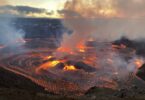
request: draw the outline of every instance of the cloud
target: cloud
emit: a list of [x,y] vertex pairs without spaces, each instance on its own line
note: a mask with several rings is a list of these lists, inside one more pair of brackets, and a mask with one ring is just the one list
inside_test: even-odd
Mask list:
[[7,4],[6,0],[0,0],[0,7],[2,5],[6,5]]
[[88,1],[84,0],[70,0],[65,3],[64,10],[70,11],[69,13],[70,15],[66,14],[68,15],[65,15],[65,17],[70,17],[71,15],[71,12],[76,13],[80,15],[82,16],[80,17],[89,18],[93,18],[100,17],[109,16],[107,17],[113,16],[117,16],[117,12],[113,5],[114,5],[114,2],[110,2],[113,0],[86,0]]
[[60,14],[62,16],[75,17],[73,18],[81,17],[81,15],[80,14],[76,12],[71,10],[67,10],[63,9],[64,10],[59,10],[57,11],[59,15]]
[[124,14],[124,16],[129,17],[138,17],[136,18],[140,17],[144,17],[145,15],[145,11],[144,13],[145,7],[145,0],[115,0],[117,1],[113,0],[115,3],[115,5],[114,5],[117,10]]
[[[15,20],[15,17],[12,15],[17,14],[17,11],[14,10],[16,10],[15,7],[11,6],[5,6],[9,4],[7,1],[8,0],[0,0],[0,16],[4,16],[4,18],[0,18],[0,29],[1,27],[0,32],[0,44],[13,47],[22,45],[23,43],[24,45],[24,36],[25,33],[20,30],[16,29],[14,25],[12,25],[13,20]],[[16,42],[19,40],[23,41],[23,42]]]
[[[63,39],[61,43],[61,47],[64,48],[68,48],[73,51],[81,44],[85,44],[86,41],[90,38],[94,38],[94,39],[107,42],[116,40],[124,36],[128,37],[130,39],[134,40],[138,39],[145,38],[145,28],[144,30],[145,22],[145,11],[144,13],[145,7],[145,0],[86,0],[71,0],[67,1],[64,8],[60,13],[63,13],[64,20],[63,21],[64,26],[70,29],[71,30],[73,30],[73,34],[68,35],[64,33]],[[78,16],[76,18],[76,15],[80,15]]]
[[145,7],[145,0],[86,0],[88,1],[84,0],[68,0],[67,2],[66,0],[65,6],[63,10],[66,14],[65,17],[74,17],[74,15],[72,14],[76,13],[81,16],[87,18],[98,18],[103,17],[107,18],[114,17],[128,17],[135,18],[144,17],[145,15],[145,11],[144,13]]
[[39,16],[42,17],[40,16],[44,17],[42,16],[48,16],[53,14],[53,11],[49,12],[45,9],[40,8],[36,8],[27,6],[18,6],[6,5],[4,6],[0,6],[0,14],[7,15],[11,15],[25,17],[33,17],[37,16],[35,17]]

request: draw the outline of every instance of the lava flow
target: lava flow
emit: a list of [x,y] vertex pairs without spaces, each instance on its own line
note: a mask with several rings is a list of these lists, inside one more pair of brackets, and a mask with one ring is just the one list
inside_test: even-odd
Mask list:
[[[58,48],[52,48],[48,47],[47,48],[48,44],[43,44],[46,46],[44,47],[43,47],[38,44],[37,43],[38,46],[33,48],[33,47],[29,48],[29,50],[24,51],[22,47],[16,47],[19,52],[15,53],[14,51],[8,51],[11,49],[7,48],[3,48],[0,50],[1,57],[3,57],[0,63],[1,65],[2,66],[10,70],[13,70],[26,77],[29,78],[33,79],[34,82],[44,87],[47,91],[59,94],[74,95],[78,95],[84,93],[90,88],[94,86],[101,87],[116,89],[120,87],[120,80],[125,86],[125,82],[124,80],[129,77],[129,73],[134,73],[135,75],[136,69],[140,68],[143,63],[144,63],[144,59],[135,56],[135,53],[133,49],[131,49],[124,45],[112,45],[112,43],[99,42],[90,40],[92,41],[88,41],[83,45],[78,45],[78,46],[74,51],[70,51],[70,49]],[[52,46],[54,42],[50,41],[50,39],[46,40],[37,39],[38,43],[47,43]],[[32,43],[33,45],[35,40],[31,40],[26,43],[25,47]],[[124,73],[123,75],[121,74]]]

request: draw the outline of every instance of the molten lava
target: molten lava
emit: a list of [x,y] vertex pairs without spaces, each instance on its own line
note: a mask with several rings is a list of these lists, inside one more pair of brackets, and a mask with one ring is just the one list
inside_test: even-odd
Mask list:
[[83,49],[79,49],[80,52],[84,53],[86,51]]
[[61,47],[57,49],[57,52],[62,52],[70,54],[74,54],[74,53],[71,49],[67,48],[63,48]]
[[[116,81],[116,77],[119,81],[122,81],[122,79],[118,79],[121,77],[122,71],[124,71],[127,76],[128,71],[133,72],[134,72],[139,68],[141,67],[144,62],[144,60],[139,58],[135,56],[135,52],[124,44],[117,45],[113,45],[110,43],[105,43],[97,42],[96,40],[90,39],[90,40],[83,44],[84,43],[79,43],[75,46],[77,47],[70,48],[66,46],[66,47],[60,46],[62,47],[55,49],[57,50],[52,51],[51,55],[47,56],[47,57],[43,55],[41,58],[43,58],[41,62],[41,65],[37,67],[35,71],[37,75],[39,75],[43,77],[41,78],[47,77],[51,78],[53,80],[62,80],[66,82],[68,84],[67,82],[72,82],[74,86],[75,85],[77,84],[82,89],[87,89],[93,86],[104,87],[115,89],[118,85],[118,81]],[[63,87],[59,84],[62,82],[58,82],[59,87],[60,85],[60,89],[58,88],[56,89],[60,90]],[[121,59],[125,58],[132,58],[125,61]],[[56,85],[56,82],[52,83]],[[129,70],[127,71],[125,72],[125,70]],[[129,53],[132,52],[134,53]]]
[[86,49],[85,44],[84,46],[81,42],[81,44],[78,44],[77,49],[81,52],[85,52],[85,47]]
[[84,53],[86,48],[86,46],[81,43],[79,43],[76,48],[72,48],[74,49],[67,47],[69,48],[65,47],[61,47],[57,49],[57,52],[63,53],[61,52],[65,53],[72,54],[72,55],[77,53],[75,52],[80,52]]
[[60,61],[56,60],[52,61],[50,61],[46,63],[45,63],[39,67],[37,68],[36,69],[36,73],[39,73],[40,70],[47,70],[48,68],[52,68],[56,66],[56,65],[60,63]]
[[48,59],[52,58],[52,56],[47,56],[49,57],[45,57]]
[[52,66],[53,67],[57,65],[57,64],[61,62],[59,61],[55,60],[57,61],[53,61],[49,63],[48,62],[48,66]]
[[135,62],[134,62],[138,69],[139,68],[143,65],[144,62],[143,59],[136,59]]
[[74,67],[76,66],[70,65],[66,65],[63,69],[63,70],[68,71],[73,71],[78,70]]

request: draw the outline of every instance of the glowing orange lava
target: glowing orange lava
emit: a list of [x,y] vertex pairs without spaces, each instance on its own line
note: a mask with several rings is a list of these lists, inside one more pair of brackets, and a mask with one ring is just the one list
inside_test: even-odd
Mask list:
[[61,47],[56,50],[59,52],[63,52],[71,54],[75,54],[74,53],[71,49],[62,47]]
[[141,59],[136,59],[135,62],[134,62],[137,67],[138,68],[139,68],[143,65],[144,61]]
[[48,56],[43,59],[46,60],[53,58],[52,56]]
[[81,43],[79,44],[78,44],[76,48],[72,50],[73,49],[62,47],[58,48],[57,50],[58,52],[62,52],[71,54],[75,54],[76,50],[77,51],[84,53],[85,52],[85,48],[87,48]]
[[43,70],[47,70],[48,68],[52,68],[56,66],[56,65],[60,63],[60,61],[56,60],[52,61],[50,61],[44,64],[37,68],[36,69],[36,73],[43,69]]
[[86,51],[83,49],[79,49],[79,51],[83,53],[84,52]]
[[78,70],[74,67],[76,66],[70,65],[66,65],[63,70],[68,71],[69,70],[71,71]]
[[83,52],[84,54],[85,50],[85,47],[86,49],[85,45],[84,45],[81,43],[77,45],[77,48],[79,52]]

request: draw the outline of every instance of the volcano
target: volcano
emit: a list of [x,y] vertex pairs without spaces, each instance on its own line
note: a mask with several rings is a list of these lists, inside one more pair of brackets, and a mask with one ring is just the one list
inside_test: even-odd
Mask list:
[[[144,82],[138,78],[144,75],[138,74],[136,75],[139,77],[133,76],[137,74],[132,72],[132,74],[128,75],[128,80],[121,80],[119,76],[119,71],[117,74],[114,70],[112,66],[113,62],[111,58],[110,53],[108,54],[106,50],[110,51],[114,51],[121,55],[126,59],[131,59],[130,56],[134,54],[134,50],[124,46],[109,43],[105,43],[93,41],[87,43],[83,53],[78,50],[76,54],[67,54],[64,56],[59,58],[55,57],[53,52],[57,50],[57,48],[52,48],[45,44],[47,46],[40,47],[38,43],[34,48],[32,45],[30,49],[31,42],[34,45],[34,39],[29,40],[26,44],[22,47],[13,48],[5,47],[0,50],[1,58],[1,63],[0,73],[1,77],[0,84],[1,92],[3,93],[0,97],[4,97],[18,99],[14,96],[19,94],[16,93],[22,93],[22,97],[25,99],[26,97],[33,98],[37,97],[39,99],[43,100],[43,98],[54,99],[64,99],[68,100],[72,99],[81,100],[86,100],[94,98],[102,98],[105,94],[109,98],[119,99],[120,98],[131,98],[132,96],[141,97],[145,93],[144,86]],[[96,66],[99,64],[93,64],[89,61],[95,60],[93,59],[95,53],[94,50],[100,53],[96,58],[99,56],[100,60],[104,59],[104,53],[105,54],[110,58],[106,58],[107,67],[103,66],[104,65]],[[44,39],[46,40],[36,39],[43,43],[49,43],[50,46],[53,45],[52,39]],[[26,51],[23,51],[24,47],[30,48]],[[4,92],[11,88],[12,92]],[[19,52],[15,53],[15,49],[19,50]],[[142,64],[139,58],[137,62]],[[112,73],[113,77],[108,78]],[[140,68],[141,71],[143,67],[139,66]],[[84,60],[84,56],[87,57]],[[9,97],[9,93],[12,95]],[[138,67],[139,64],[135,65]],[[100,49],[96,49],[96,47]],[[131,52],[130,54],[127,52]],[[106,70],[108,71],[106,74]]]
[[[130,98],[134,93],[141,96],[144,92],[144,61],[142,58],[138,57],[139,55],[133,45],[129,46],[135,42],[129,40],[126,42],[103,42],[95,40],[88,41],[85,45],[81,46],[74,51],[76,52],[71,52],[61,51],[58,46],[56,46],[54,38],[41,39],[37,38],[38,39],[26,39],[26,44],[21,46],[15,47],[3,46],[0,50],[1,59],[0,61],[1,69],[2,81],[0,81],[0,86],[5,89],[13,88],[15,91],[19,91],[23,90],[23,93],[27,95],[27,91],[30,90],[28,93],[30,93],[32,97],[35,93],[40,99],[40,95],[47,98],[51,96],[61,98],[71,99],[67,97],[80,97],[80,99],[85,98],[89,99],[95,96],[100,97],[99,95],[105,95],[110,94],[109,98],[113,96],[113,98]],[[59,97],[61,96],[68,96],[66,97]],[[16,49],[19,52],[15,52]],[[43,43],[43,46],[40,44]]]
[[[142,59],[136,57],[132,58],[136,53],[134,49],[129,47],[124,44],[120,45],[93,40],[89,41],[82,47],[75,50],[75,52],[65,52],[60,50],[55,44],[55,39],[50,38],[46,39],[27,39],[26,44],[22,46],[14,47],[16,48],[8,47],[1,48],[0,52],[1,56],[1,61],[0,63],[2,67],[17,74],[25,77],[29,79],[40,86],[45,88],[45,90],[51,93],[64,95],[83,95],[89,89],[94,86],[103,88],[116,89],[114,90],[124,87],[126,83],[130,84],[134,79],[136,75],[136,70],[141,67],[143,63]],[[124,59],[128,62],[124,63],[124,61],[120,62],[123,58]],[[125,76],[121,76],[123,71]],[[38,43],[44,43],[42,48],[41,44]],[[30,48],[26,50],[23,48]],[[37,41],[36,45],[33,44]],[[19,52],[15,52],[16,49]],[[122,58],[119,58],[120,54]]]

